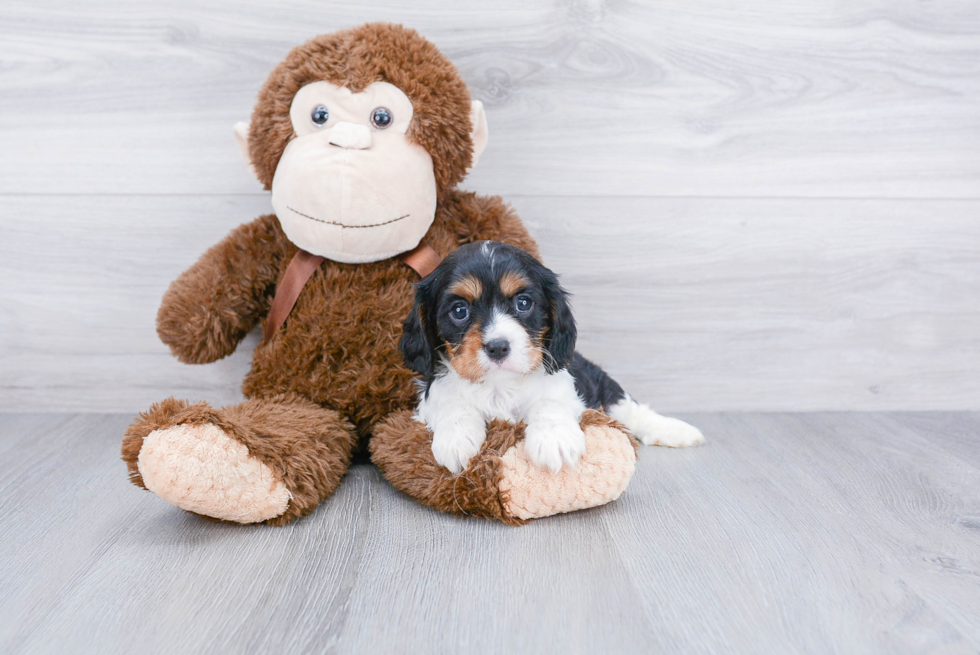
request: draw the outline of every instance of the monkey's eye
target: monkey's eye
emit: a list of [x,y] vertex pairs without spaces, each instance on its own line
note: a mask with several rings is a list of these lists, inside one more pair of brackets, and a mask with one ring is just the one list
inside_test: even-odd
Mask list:
[[526,313],[530,311],[533,306],[533,302],[529,296],[521,294],[515,297],[515,307],[518,313]]
[[317,127],[325,125],[329,119],[329,112],[326,106],[323,105],[319,105],[314,108],[311,114],[311,120]]
[[371,124],[378,129],[385,129],[390,126],[393,120],[391,112],[386,107],[376,107],[371,114]]
[[466,303],[460,302],[461,303],[454,304],[450,310],[450,316],[453,321],[457,323],[461,323],[467,320],[469,316],[469,309]]

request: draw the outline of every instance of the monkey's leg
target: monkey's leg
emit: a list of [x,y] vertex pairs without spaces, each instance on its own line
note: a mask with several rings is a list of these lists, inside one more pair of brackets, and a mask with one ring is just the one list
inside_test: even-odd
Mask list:
[[529,519],[598,506],[616,499],[625,489],[635,469],[637,442],[618,428],[616,423],[600,412],[589,410],[583,414],[581,424],[586,436],[586,452],[575,468],[564,467],[556,474],[534,465],[524,453],[523,442],[524,425],[495,420],[488,425],[487,438],[483,447],[458,477],[436,462],[431,451],[432,433],[423,425],[413,420],[410,411],[393,414],[375,428],[370,444],[372,460],[395,487],[430,507],[450,513],[496,519],[512,525],[520,524]]
[[279,526],[309,512],[334,491],[348,468],[357,439],[353,426],[338,413],[324,408],[299,395],[288,394],[265,398],[254,398],[238,405],[217,410],[204,403],[191,404],[171,398],[153,406],[128,428],[122,444],[122,457],[128,466],[131,481],[185,510],[216,519],[244,523],[266,522]]

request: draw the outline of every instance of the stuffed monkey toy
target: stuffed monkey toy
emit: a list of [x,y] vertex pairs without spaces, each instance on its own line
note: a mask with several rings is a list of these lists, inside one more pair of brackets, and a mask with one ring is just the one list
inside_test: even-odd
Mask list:
[[483,197],[455,189],[487,145],[488,131],[482,104],[472,100],[455,67],[430,43],[411,30],[391,24],[370,24],[318,37],[292,50],[263,85],[250,124],[236,124],[235,137],[257,179],[271,192],[273,212],[235,229],[169,286],[156,319],[159,336],[182,363],[205,364],[226,357],[260,321],[266,329],[242,388],[247,401],[221,409],[171,398],[154,405],[128,428],[121,448],[132,482],[182,509],[217,520],[282,525],[312,511],[336,489],[360,445],[395,487],[438,510],[517,523],[541,516],[599,505],[620,496],[634,471],[635,443],[613,420],[591,409],[581,417],[588,449],[577,466],[554,473],[532,465],[522,451],[523,426],[493,421],[482,450],[457,477],[434,462],[429,431],[413,419],[417,388],[397,349],[403,321],[413,305],[413,284],[460,244],[493,239],[520,247],[539,259],[538,247],[516,215],[497,197]]

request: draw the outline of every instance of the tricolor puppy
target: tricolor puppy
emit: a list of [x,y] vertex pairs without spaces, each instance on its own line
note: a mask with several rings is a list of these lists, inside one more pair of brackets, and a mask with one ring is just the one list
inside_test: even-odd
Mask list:
[[601,409],[625,425],[643,443],[685,447],[704,441],[699,430],[676,419],[660,416],[648,407],[637,403],[604,371],[575,352],[576,329],[566,293],[559,284],[556,275],[524,251],[499,242],[485,241],[459,247],[416,287],[415,307],[405,322],[400,347],[408,366],[422,376],[417,417],[433,432],[432,451],[437,462],[458,475],[485,441],[487,421],[495,418],[526,422],[525,449],[531,460],[556,472],[565,464],[574,466],[585,451],[585,438],[578,421],[586,408]]

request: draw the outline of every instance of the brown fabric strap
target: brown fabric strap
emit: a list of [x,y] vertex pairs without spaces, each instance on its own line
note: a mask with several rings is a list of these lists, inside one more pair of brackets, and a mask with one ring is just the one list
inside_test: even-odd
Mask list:
[[306,283],[325,258],[299,249],[288,265],[283,278],[276,291],[265,326],[263,342],[268,342],[287,318]]
[[[264,330],[263,343],[268,342],[276,332],[284,323],[305,285],[326,258],[299,249],[287,267],[282,281],[277,288],[267,319]],[[423,278],[433,271],[441,261],[441,257],[429,245],[421,244],[414,249],[401,255],[400,259]]]
[[425,278],[441,263],[442,259],[432,247],[421,242],[417,247],[407,253],[403,253],[400,257],[402,261],[418,273],[421,278]]

